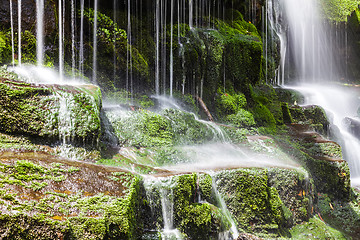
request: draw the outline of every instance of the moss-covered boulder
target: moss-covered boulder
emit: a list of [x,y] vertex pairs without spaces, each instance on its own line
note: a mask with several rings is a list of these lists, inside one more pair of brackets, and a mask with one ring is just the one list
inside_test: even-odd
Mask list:
[[2,152],[0,164],[0,206],[1,210],[0,219],[0,232],[3,239],[123,239],[135,239],[142,231],[142,221],[139,217],[141,202],[141,182],[139,177],[117,168],[106,167],[82,162],[76,162],[54,157],[48,154],[32,152],[8,152]]
[[260,236],[279,236],[281,227],[284,222],[284,212],[282,208],[283,204],[276,189],[268,185],[269,179],[267,170],[259,169],[240,169],[238,170],[228,170],[219,172],[215,176],[219,192],[223,198],[229,210],[236,221],[238,228],[250,233],[255,233]]
[[101,129],[100,123],[101,93],[99,88],[93,85],[73,86],[47,85],[38,85],[12,80],[4,79],[0,79],[0,131],[9,134],[18,134],[28,136],[50,142],[55,142],[60,140],[64,142],[84,144],[95,144],[100,137]]

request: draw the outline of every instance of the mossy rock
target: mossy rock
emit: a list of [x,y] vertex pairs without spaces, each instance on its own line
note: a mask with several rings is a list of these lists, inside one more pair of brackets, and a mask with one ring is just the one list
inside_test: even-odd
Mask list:
[[240,169],[238,170],[227,170],[219,172],[215,176],[218,189],[232,215],[236,221],[238,228],[250,233],[256,233],[257,235],[270,236],[274,237],[279,236],[281,226],[284,220],[284,215],[282,207],[282,203],[279,197],[277,190],[268,186],[268,174],[267,170],[257,169]]
[[312,105],[310,106],[301,107],[299,106],[293,106],[289,108],[293,122],[296,123],[302,124],[306,124],[313,128],[316,131],[326,136],[328,133],[328,131],[330,123],[324,109],[319,106]]
[[144,197],[140,179],[135,175],[125,172],[118,168],[104,167],[82,162],[76,162],[54,157],[48,154],[29,152],[8,152],[3,158],[8,160],[0,162],[0,202],[2,209],[0,217],[0,231],[4,239],[31,239],[35,238],[46,239],[62,238],[67,239],[135,239],[140,235],[143,221],[139,217],[143,203],[139,200]]
[[90,85],[74,87],[70,86],[46,85],[40,85],[30,84],[13,80],[0,79],[0,100],[1,104],[0,109],[1,113],[0,122],[0,131],[9,134],[20,134],[46,141],[55,142],[60,140],[72,143],[86,144],[95,145],[100,136],[101,131],[100,120],[101,98],[101,93],[98,87]]

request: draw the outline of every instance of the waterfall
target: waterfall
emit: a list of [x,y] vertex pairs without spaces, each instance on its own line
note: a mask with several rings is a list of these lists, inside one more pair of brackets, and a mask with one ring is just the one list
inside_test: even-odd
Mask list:
[[37,62],[38,66],[42,66],[44,63],[44,22],[43,18],[44,14],[44,0],[36,0],[37,26]]
[[231,214],[228,209],[224,200],[217,189],[217,187],[215,179],[214,174],[210,172],[210,176],[212,176],[212,187],[215,193],[215,195],[219,205],[221,205],[219,207],[226,218],[230,223],[231,224],[230,231],[227,233],[220,233],[219,238],[221,240],[227,240],[229,234],[233,237],[229,239],[232,239],[237,239],[239,235],[236,225],[233,219]]
[[81,14],[80,25],[80,45],[79,68],[80,73],[83,74],[84,72],[84,0],[81,0],[80,3],[80,10]]
[[[279,37],[280,43],[280,65],[274,80],[278,85],[284,85],[285,81],[285,64],[287,49],[287,43],[286,34],[287,26],[283,26],[281,22],[282,18],[282,6],[280,0],[269,0],[267,3],[267,18],[271,28],[271,33],[275,32],[278,37]],[[273,34],[272,36],[271,40],[272,38],[273,40]]]
[[58,5],[59,3],[59,69],[60,81],[62,81],[63,77],[64,66],[63,45],[63,31],[64,33],[63,26],[63,11],[62,0],[59,0]]
[[[289,48],[290,56],[286,56],[290,62],[294,62],[294,69],[297,73],[296,78],[300,86],[290,87],[299,91],[305,96],[305,104],[310,105],[318,105],[324,108],[328,114],[331,123],[330,130],[336,141],[340,143],[342,147],[344,159],[349,163],[350,170],[353,183],[359,184],[360,176],[360,137],[358,133],[351,130],[357,128],[360,118],[358,111],[360,104],[358,94],[355,90],[345,86],[337,85],[333,85],[329,82],[340,79],[335,64],[336,62],[333,53],[334,48],[343,42],[346,47],[347,37],[345,33],[345,41],[341,40],[336,27],[334,32],[327,30],[323,20],[319,19],[322,17],[319,7],[319,2],[312,0],[281,0],[279,1],[270,1],[273,9],[280,9],[284,11],[274,11],[273,14],[269,14],[269,19],[274,29],[282,30],[286,28],[288,37],[286,44]],[[285,64],[285,57],[282,52],[281,57],[281,65]],[[282,23],[275,19],[280,19],[283,18]],[[285,36],[283,33],[278,36]]]
[[161,231],[161,240],[170,240],[175,239],[179,240],[184,239],[180,231],[174,227],[174,196],[172,188],[174,187],[173,184],[172,177],[165,178],[161,178],[147,177],[144,182],[144,187],[145,185],[147,199],[151,208],[152,214],[157,217],[160,213],[157,210],[159,206],[158,200],[160,199],[161,210],[161,214],[163,222],[163,228]]
[[287,0],[282,2],[285,13],[283,17],[287,20],[288,26],[289,46],[291,47],[293,60],[297,71],[297,77],[306,82],[310,81],[315,82],[319,80],[337,79],[337,75],[333,60],[331,36],[328,36],[328,32],[325,25],[321,19],[321,14],[318,1],[310,0]]
[[11,0],[9,1],[10,3],[10,13],[11,29],[11,38],[12,54],[12,62],[13,68],[15,63],[15,58],[14,41],[14,29],[13,12],[13,5]]
[[97,15],[98,9],[98,0],[94,0],[94,20],[93,37],[93,80],[92,78],[93,83],[96,83],[97,81],[97,23],[98,13]]
[[18,64],[20,67],[22,63],[21,62],[22,58],[21,45],[21,14],[22,16],[21,9],[21,4],[22,4],[21,0],[18,0]]

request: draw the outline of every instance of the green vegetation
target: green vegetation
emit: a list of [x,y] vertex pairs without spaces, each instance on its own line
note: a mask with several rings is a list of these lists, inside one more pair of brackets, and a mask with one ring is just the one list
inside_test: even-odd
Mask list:
[[360,1],[358,0],[321,0],[321,5],[323,9],[325,17],[329,19],[330,20],[337,22],[346,22],[348,17],[357,8],[360,3]]

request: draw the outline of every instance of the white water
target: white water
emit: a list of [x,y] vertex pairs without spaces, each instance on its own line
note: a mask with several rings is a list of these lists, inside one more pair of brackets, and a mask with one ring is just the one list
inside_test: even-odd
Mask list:
[[12,1],[8,1],[10,2],[10,13],[11,29],[11,38],[12,54],[12,66],[14,67],[15,62],[15,58],[14,41],[14,28],[13,11],[13,6]]
[[[162,178],[157,178],[145,176],[144,186],[145,186],[147,198],[153,214],[156,214],[156,199],[160,197],[161,205],[161,210],[163,221],[163,229],[161,229],[161,240],[171,240],[173,239],[180,240],[184,239],[180,231],[174,227],[174,197],[172,187],[173,189],[172,182],[172,177]],[[157,196],[156,192],[159,192],[159,196]]]
[[36,30],[37,36],[37,61],[38,66],[42,66],[44,63],[44,18],[43,20],[44,14],[44,0],[36,0],[36,7],[37,21],[36,19],[37,25],[35,26],[37,26]]
[[[355,136],[351,131],[349,127],[349,118],[352,121],[358,121],[359,98],[360,94],[356,87],[353,88],[329,83],[330,81],[339,79],[337,70],[334,65],[333,44],[338,39],[332,40],[326,26],[320,18],[321,14],[318,1],[310,0],[275,0],[272,2],[283,8],[283,14],[287,20],[289,37],[287,44],[291,49],[297,75],[297,82],[301,83],[300,85],[292,88],[297,90],[304,94],[306,98],[305,104],[318,105],[322,107],[327,111],[336,139],[341,145],[343,149],[343,156],[349,165],[353,182],[360,182],[354,178],[360,178],[360,145],[359,136]],[[275,18],[281,16],[281,12],[276,12]],[[286,59],[282,56],[282,62]],[[345,35],[345,42],[347,40]]]
[[22,13],[21,4],[22,4],[21,0],[18,0],[18,64],[20,67],[22,63],[21,62],[22,58],[21,45],[21,19]]
[[97,83],[97,35],[98,13],[97,15],[98,9],[98,0],[94,0],[94,19],[93,36],[93,77],[92,81],[93,83]]
[[349,165],[352,179],[360,177],[360,142],[358,138],[351,133],[351,131],[346,123],[346,118],[349,117],[353,119],[360,119],[357,112],[360,106],[360,102],[359,98],[360,94],[359,90],[348,87],[343,87],[327,85],[313,85],[304,85],[290,88],[300,91],[305,97],[305,104],[315,104],[323,107],[327,112],[331,122],[338,130],[333,131],[336,136],[336,140],[343,146],[343,156],[347,161]]
[[[214,175],[210,173],[210,174],[212,178],[212,187],[214,191],[218,202],[220,206],[219,206],[222,212],[225,216],[228,221],[230,222],[231,226],[229,232],[219,234],[219,240],[225,240],[232,239],[236,240],[238,238],[239,234],[235,223],[230,212],[229,211],[224,200],[217,189],[217,187]],[[230,234],[232,238],[228,238]]]
[[84,80],[80,79],[68,79],[64,77],[59,76],[59,73],[55,70],[51,68],[35,66],[33,65],[25,65],[24,63],[24,65],[20,67],[20,66],[9,68],[9,70],[17,74],[20,78],[22,80],[29,83],[45,84],[68,85],[83,85],[87,83]]

